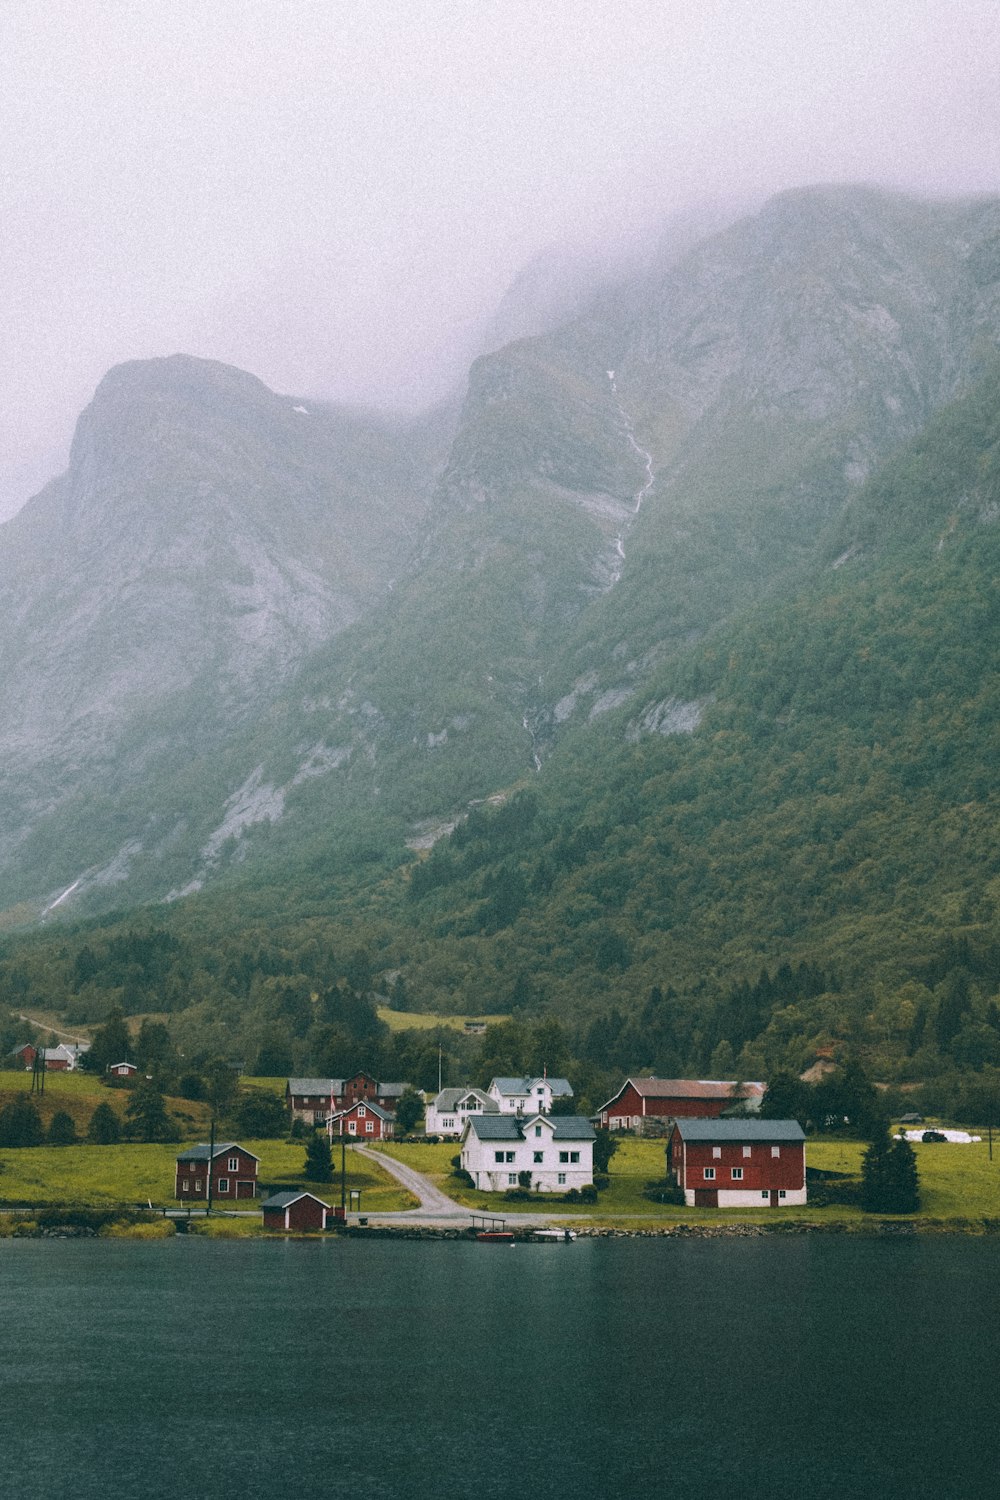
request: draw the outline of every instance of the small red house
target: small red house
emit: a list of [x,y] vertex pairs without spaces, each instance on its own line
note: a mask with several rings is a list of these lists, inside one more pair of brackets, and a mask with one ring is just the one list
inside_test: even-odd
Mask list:
[[125,1080],[134,1078],[138,1073],[138,1066],[127,1061],[122,1061],[117,1063],[108,1065],[107,1072],[112,1079]]
[[255,1197],[259,1158],[240,1145],[229,1142],[215,1145],[214,1152],[209,1145],[201,1143],[176,1157],[175,1198],[189,1202],[208,1202],[209,1164],[211,1168],[212,1201],[222,1204],[235,1200]]
[[599,1110],[599,1124],[606,1129],[641,1133],[646,1120],[672,1120],[680,1118],[717,1118],[726,1110],[741,1104],[747,1109],[759,1108],[766,1086],[758,1082],[737,1083],[729,1081],[661,1079],[655,1077],[627,1078],[620,1090]]
[[796,1120],[698,1119],[676,1121],[668,1145],[668,1164],[684,1193],[687,1206],[722,1207],[752,1207],[806,1204],[805,1134]]
[[393,1115],[380,1105],[370,1100],[357,1102],[333,1114],[327,1122],[327,1129],[331,1139],[335,1136],[355,1137],[364,1141],[391,1139],[394,1133],[395,1123]]
[[349,1078],[289,1078],[286,1087],[286,1104],[293,1120],[300,1119],[310,1126],[322,1126],[332,1113],[346,1108],[358,1102],[374,1101],[387,1110],[392,1111],[402,1094],[410,1085],[404,1082],[379,1082],[362,1070]]
[[305,1190],[299,1191],[284,1191],[273,1195],[262,1202],[263,1224],[264,1229],[283,1231],[310,1231],[325,1230],[327,1223],[327,1217],[331,1212],[331,1206]]

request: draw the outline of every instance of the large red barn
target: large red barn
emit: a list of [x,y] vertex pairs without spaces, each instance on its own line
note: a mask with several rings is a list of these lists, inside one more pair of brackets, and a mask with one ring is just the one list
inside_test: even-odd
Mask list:
[[676,1121],[670,1138],[667,1158],[689,1206],[720,1207],[749,1207],[799,1205],[806,1203],[805,1134],[796,1120],[698,1119]]
[[670,1121],[680,1118],[717,1118],[727,1109],[740,1105],[749,1110],[759,1109],[765,1090],[764,1083],[707,1080],[661,1079],[654,1077],[627,1078],[618,1092],[599,1110],[599,1123],[605,1129],[642,1133],[647,1121]]

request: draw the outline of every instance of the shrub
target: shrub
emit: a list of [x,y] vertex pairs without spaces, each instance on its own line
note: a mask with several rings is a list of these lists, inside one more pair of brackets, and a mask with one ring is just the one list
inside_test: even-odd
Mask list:
[[644,1185],[643,1196],[653,1202],[668,1205],[684,1205],[685,1201],[684,1190],[671,1178],[650,1180]]
[[583,1186],[580,1190],[580,1200],[582,1203],[595,1204],[598,1200],[598,1192],[597,1187],[591,1184]]

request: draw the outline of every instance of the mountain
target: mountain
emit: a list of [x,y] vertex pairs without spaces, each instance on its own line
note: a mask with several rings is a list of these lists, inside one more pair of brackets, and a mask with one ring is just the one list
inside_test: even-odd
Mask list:
[[406,428],[379,417],[275,395],[251,375],[214,363],[178,356],[118,367],[105,378],[77,427],[68,470],[0,531],[0,803],[3,809],[0,861],[8,861],[44,819],[84,798],[115,796],[213,748],[275,698],[309,649],[332,639],[383,595],[411,547],[427,505],[437,442],[434,420]]
[[[518,984],[563,1006],[622,999],[667,973],[733,975],[814,941],[825,904],[842,911],[820,821],[810,834],[796,803],[793,861],[816,901],[784,932],[778,877],[765,918],[744,900],[725,903],[706,849],[728,838],[726,889],[754,890],[756,858],[791,772],[781,759],[836,745],[824,796],[846,796],[844,777],[902,729],[837,717],[813,713],[799,736],[777,732],[808,685],[837,703],[853,653],[851,589],[885,544],[883,592],[897,602],[900,576],[930,589],[941,516],[907,518],[918,489],[883,478],[963,392],[989,392],[1000,320],[1000,203],[920,201],[867,188],[786,193],[727,229],[589,294],[572,319],[476,360],[460,414],[407,427],[273,395],[248,375],[179,358],[113,371],[80,424],[69,472],[1,533],[6,759],[0,891],[17,920],[50,907],[74,915],[201,890],[230,916],[307,910],[367,936],[425,1004],[451,1004],[470,986],[499,1005]],[[413,854],[489,797],[507,800],[494,819],[478,811],[408,879]],[[948,634],[967,617],[952,586],[934,608],[934,628]],[[843,629],[842,658],[827,655],[832,579]],[[981,457],[992,450],[978,434],[933,440]],[[795,667],[808,642],[817,666],[804,685]],[[779,661],[771,646],[802,639]],[[911,531],[919,567],[901,549]]]

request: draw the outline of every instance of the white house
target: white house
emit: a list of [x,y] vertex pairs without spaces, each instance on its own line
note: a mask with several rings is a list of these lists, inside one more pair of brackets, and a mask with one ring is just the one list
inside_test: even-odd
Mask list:
[[425,1108],[425,1134],[459,1139],[469,1116],[474,1114],[499,1113],[499,1106],[495,1099],[478,1089],[467,1086],[443,1089]]
[[489,1085],[488,1094],[497,1104],[501,1113],[524,1115],[539,1112],[550,1113],[554,1099],[571,1099],[573,1095],[572,1087],[565,1078],[551,1078],[543,1076],[534,1078],[524,1077],[494,1077]]
[[473,1115],[469,1117],[463,1131],[460,1158],[462,1168],[470,1174],[476,1187],[486,1191],[502,1191],[521,1185],[520,1174],[529,1174],[531,1189],[548,1192],[564,1192],[592,1184],[595,1133],[589,1121],[580,1116],[552,1116],[538,1112],[532,1115],[519,1117],[508,1113]]

